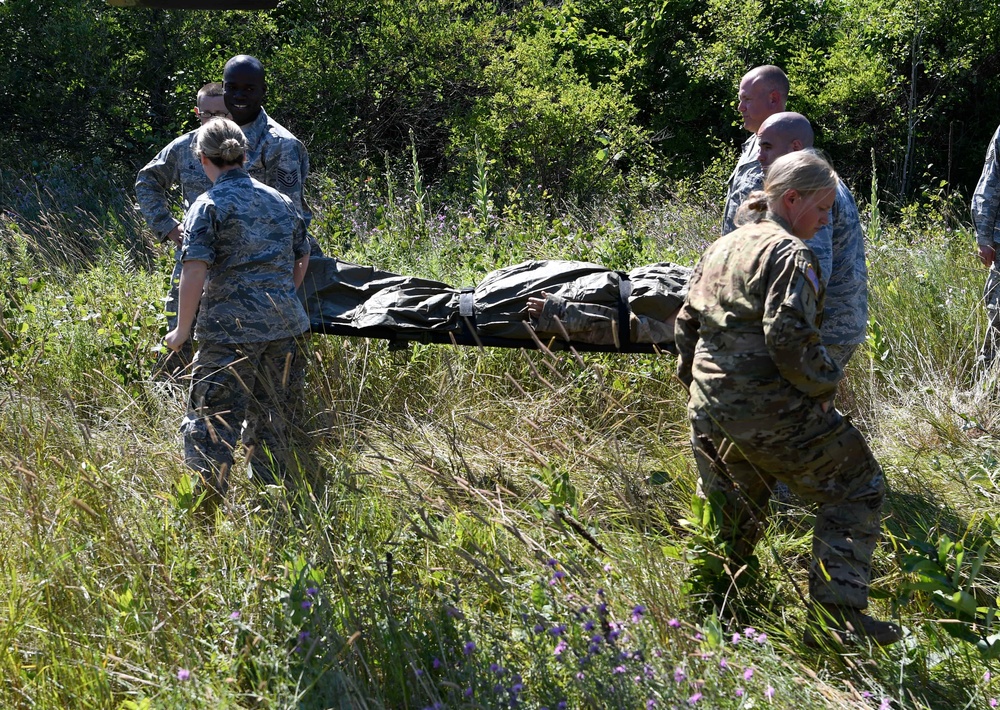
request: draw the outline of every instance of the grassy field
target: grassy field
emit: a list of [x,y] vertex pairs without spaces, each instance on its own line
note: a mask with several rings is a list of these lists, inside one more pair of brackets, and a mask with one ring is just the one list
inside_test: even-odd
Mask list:
[[[992,676],[1000,541],[997,373],[976,373],[975,356],[984,321],[978,301],[984,275],[956,202],[940,196],[890,219],[868,209],[872,321],[869,339],[853,360],[838,403],[869,438],[890,480],[883,536],[875,561],[874,612],[907,628],[906,642],[888,649],[808,650],[801,642],[811,512],[794,507],[775,516],[760,548],[763,580],[732,623],[704,611],[695,582],[710,530],[692,503],[696,475],[687,444],[686,397],[669,356],[572,355],[415,345],[393,353],[380,341],[315,336],[307,404],[312,442],[293,488],[258,490],[237,474],[230,503],[208,521],[196,511],[178,437],[184,392],[149,378],[165,321],[161,313],[171,258],[148,246],[127,189],[96,175],[57,174],[0,188],[0,466],[0,706],[12,708],[648,708],[988,708],[1000,692]],[[415,177],[314,183],[315,232],[328,253],[383,268],[468,286],[490,269],[534,257],[586,259],[620,269],[667,259],[691,265],[716,232],[716,208],[694,190],[609,200],[601,207],[554,206],[543,191],[495,197],[484,174],[467,195],[436,196]]]

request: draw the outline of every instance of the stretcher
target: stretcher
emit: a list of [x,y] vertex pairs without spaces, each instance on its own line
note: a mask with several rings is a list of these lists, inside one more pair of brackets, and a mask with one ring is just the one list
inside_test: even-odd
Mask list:
[[[461,346],[566,350],[633,353],[674,352],[673,323],[685,296],[690,269],[676,264],[658,263],[621,273],[589,262],[548,260],[524,262],[490,272],[476,287],[457,288],[443,282],[398,274],[329,257],[311,258],[301,294],[314,333],[383,339],[392,347],[405,348],[411,342],[449,344]],[[545,300],[538,316],[528,315],[527,303],[533,297]]]

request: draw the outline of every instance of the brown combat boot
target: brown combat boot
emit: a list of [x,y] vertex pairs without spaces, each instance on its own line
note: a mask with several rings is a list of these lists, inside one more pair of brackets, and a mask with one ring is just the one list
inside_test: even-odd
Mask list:
[[804,644],[811,648],[820,648],[822,644],[821,639],[826,636],[839,645],[868,641],[879,646],[888,646],[902,639],[902,630],[895,623],[877,620],[855,608],[831,604],[816,604],[813,609],[813,613],[803,637]]

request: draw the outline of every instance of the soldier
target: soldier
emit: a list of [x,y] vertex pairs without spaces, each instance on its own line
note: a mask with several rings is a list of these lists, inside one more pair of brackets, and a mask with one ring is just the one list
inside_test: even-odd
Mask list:
[[1000,266],[995,261],[997,240],[1000,235],[1000,171],[997,161],[997,154],[1000,147],[1000,127],[994,134],[988,149],[982,173],[974,192],[971,205],[972,217],[975,229],[979,258],[988,271],[984,292],[984,298],[988,319],[987,330],[980,354],[980,359],[984,367],[989,367],[994,361],[1000,336]]
[[[878,621],[862,612],[868,605],[871,557],[880,531],[880,515],[884,492],[883,473],[862,436],[831,404],[842,370],[823,347],[816,323],[823,304],[824,288],[818,276],[818,260],[802,240],[810,240],[827,221],[836,195],[837,175],[823,159],[805,150],[777,158],[769,168],[763,192],[754,193],[742,207],[756,219],[709,246],[693,273],[685,302],[677,318],[678,376],[689,389],[688,409],[702,494],[721,501],[720,536],[736,566],[749,562],[766,523],[769,496],[775,480],[784,481],[795,494],[818,504],[809,577],[813,613],[836,632],[865,637],[882,646],[899,640],[901,632],[894,624]],[[811,646],[819,641],[811,624],[804,639]]]
[[[835,201],[828,222],[807,245],[818,258],[820,266],[819,275],[826,289],[825,307],[822,312],[821,338],[829,353],[843,370],[860,344],[865,340],[868,320],[867,273],[864,236],[856,203],[848,187],[840,180],[837,185]],[[813,148],[813,131],[807,119],[799,113],[783,112],[765,119],[758,130],[759,162],[765,175],[770,165],[778,158],[790,152]]]
[[[147,224],[161,242],[172,242],[175,247],[175,265],[166,304],[168,330],[175,328],[177,323],[177,289],[181,272],[180,252],[182,236],[180,223],[171,212],[170,192],[175,185],[180,186],[183,209],[187,210],[197,197],[207,190],[211,185],[192,149],[198,130],[193,130],[179,137],[166,146],[138,173],[135,188],[138,204]],[[194,111],[202,125],[217,117],[230,118],[224,101],[222,83],[207,83],[199,90]],[[189,364],[194,353],[189,341],[180,353],[170,355],[157,364],[156,371],[171,377]]]
[[[303,189],[309,170],[309,159],[304,145],[292,134],[268,115],[262,106],[266,93],[266,82],[264,69],[260,61],[249,55],[236,55],[225,64],[223,76],[224,97],[226,106],[246,136],[248,144],[246,169],[252,177],[278,190],[289,197],[305,221],[307,229],[311,221],[311,214],[304,198]],[[311,256],[321,256],[322,252],[316,240],[310,237]]]
[[283,479],[293,455],[289,445],[288,421],[304,368],[302,345],[310,323],[296,293],[310,261],[304,220],[288,197],[250,177],[244,167],[247,141],[237,124],[224,119],[208,123],[197,132],[195,151],[213,187],[196,200],[184,217],[178,326],[165,337],[167,347],[177,352],[190,337],[195,313],[201,307],[196,333],[200,346],[194,360],[186,415],[182,424],[186,464],[201,474],[213,503],[225,496],[237,437],[244,419],[242,438],[248,449],[253,477],[262,484],[272,484]]
[[742,147],[741,155],[735,168],[729,179],[721,234],[727,234],[735,229],[734,219],[737,210],[751,190],[745,186],[755,181],[759,186],[761,171],[757,159],[758,147],[756,134],[762,122],[771,115],[784,111],[789,93],[789,81],[783,70],[773,65],[763,65],[755,68],[745,74],[741,80],[738,92],[738,109],[743,118],[744,126],[751,134]]

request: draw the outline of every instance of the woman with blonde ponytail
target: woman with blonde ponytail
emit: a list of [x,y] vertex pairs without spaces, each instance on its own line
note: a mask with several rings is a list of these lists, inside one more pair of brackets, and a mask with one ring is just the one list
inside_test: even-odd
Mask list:
[[827,221],[839,178],[827,162],[811,151],[797,151],[778,158],[768,169],[763,191],[753,192],[739,210],[744,225],[709,246],[692,275],[688,294],[676,321],[675,334],[679,354],[678,376],[689,389],[688,413],[692,428],[692,444],[700,478],[700,491],[716,509],[722,547],[737,572],[734,579],[716,580],[739,590],[739,576],[755,568],[754,548],[765,528],[772,488],[777,480],[817,506],[809,580],[812,615],[804,639],[809,646],[820,643],[819,630],[831,632],[839,639],[863,637],[881,646],[900,640],[900,628],[862,613],[868,604],[872,555],[879,533],[884,487],[883,473],[862,436],[831,404],[842,372],[820,342],[819,322],[824,296],[817,259],[805,244]]
[[304,222],[287,197],[250,177],[243,167],[248,143],[238,125],[228,119],[216,119],[199,128],[194,150],[213,186],[193,203],[184,217],[178,324],[165,338],[165,345],[176,352],[190,336],[195,313],[199,313],[194,334],[199,343],[191,375],[187,412],[182,424],[186,463],[200,474],[211,504],[225,498],[236,442],[241,430],[255,480],[262,485],[282,481],[292,457],[287,426],[294,399],[300,395],[304,366],[302,345],[310,323],[296,293],[308,265],[309,249]]

